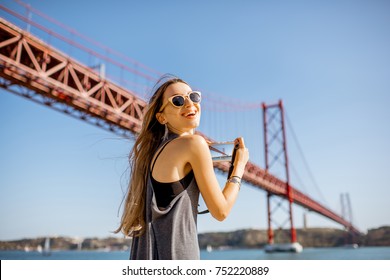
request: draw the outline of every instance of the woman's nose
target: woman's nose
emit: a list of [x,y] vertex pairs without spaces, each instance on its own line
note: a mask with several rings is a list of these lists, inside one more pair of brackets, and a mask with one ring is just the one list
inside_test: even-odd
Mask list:
[[185,100],[185,107],[190,107],[194,105],[194,104],[190,98],[188,97],[186,97]]

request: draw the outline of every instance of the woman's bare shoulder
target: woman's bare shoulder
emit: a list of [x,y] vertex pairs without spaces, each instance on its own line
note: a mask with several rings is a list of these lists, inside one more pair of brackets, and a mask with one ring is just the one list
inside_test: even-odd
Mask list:
[[177,142],[175,144],[175,148],[177,152],[190,155],[196,153],[204,152],[209,150],[207,140],[206,142],[205,138],[199,135],[186,135],[178,138],[173,141]]
[[193,134],[195,135],[187,135],[183,136],[176,140],[179,140],[180,144],[184,145],[188,148],[193,147],[200,147],[198,146],[208,147],[207,140],[206,142],[205,138],[199,135]]
[[190,163],[193,169],[201,163],[203,166],[209,158],[211,162],[209,146],[205,138],[199,135],[186,135],[179,138],[178,140],[178,144],[176,152],[178,152],[183,160]]

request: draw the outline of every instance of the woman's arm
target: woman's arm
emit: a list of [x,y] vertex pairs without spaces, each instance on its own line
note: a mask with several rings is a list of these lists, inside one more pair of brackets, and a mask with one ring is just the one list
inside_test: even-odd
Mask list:
[[[210,154],[209,147],[205,139],[198,135],[192,135],[183,139],[185,143],[187,159],[193,169],[198,186],[205,202],[212,216],[219,221],[223,221],[229,214],[237,198],[240,186],[239,184],[227,181],[222,191],[220,187],[214,172],[213,163]],[[236,156],[234,164],[234,168],[231,176],[237,176],[241,178],[244,172],[246,164],[249,158],[249,153],[245,146],[242,138],[237,138],[236,142],[239,146],[236,152]]]

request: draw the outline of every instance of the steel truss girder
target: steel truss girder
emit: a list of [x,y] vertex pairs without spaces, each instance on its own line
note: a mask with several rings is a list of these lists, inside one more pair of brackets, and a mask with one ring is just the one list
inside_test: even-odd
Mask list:
[[146,108],[146,102],[137,97],[130,92],[101,77],[92,70],[52,48],[43,42],[0,18],[0,64],[1,70],[0,75],[4,78],[28,88],[38,93],[75,108],[88,114],[120,126],[135,133],[140,132],[142,119]]
[[34,91],[20,85],[11,83],[0,76],[0,87],[1,87],[10,92],[30,100],[39,104],[47,106],[57,111],[64,113],[77,119],[79,119],[93,125],[114,133],[128,139],[132,139],[133,135],[128,129],[125,129],[115,124],[102,119],[94,117],[91,115],[60,102],[46,96],[38,94]]

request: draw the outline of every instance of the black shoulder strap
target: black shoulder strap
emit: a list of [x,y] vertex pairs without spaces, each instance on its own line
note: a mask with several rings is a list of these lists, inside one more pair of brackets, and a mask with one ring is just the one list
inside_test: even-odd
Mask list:
[[205,214],[209,213],[209,210],[207,209],[199,212],[198,210],[198,214]]
[[162,146],[158,152],[157,155],[154,160],[152,165],[151,172],[153,172],[154,167],[157,160],[161,153],[167,145],[168,144],[174,139],[171,139],[169,140],[165,143]]

